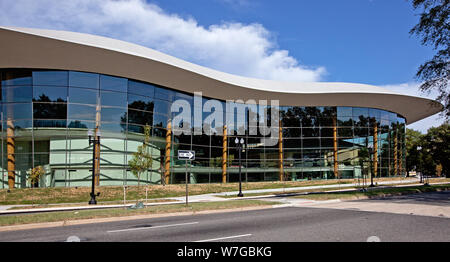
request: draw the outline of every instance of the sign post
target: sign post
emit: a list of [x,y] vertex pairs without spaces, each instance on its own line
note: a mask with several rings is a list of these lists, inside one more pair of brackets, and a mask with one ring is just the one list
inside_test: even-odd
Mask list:
[[188,173],[187,166],[188,161],[196,160],[195,159],[195,151],[187,150],[178,150],[178,159],[181,160],[185,160],[185,175],[186,193],[186,208],[188,205]]

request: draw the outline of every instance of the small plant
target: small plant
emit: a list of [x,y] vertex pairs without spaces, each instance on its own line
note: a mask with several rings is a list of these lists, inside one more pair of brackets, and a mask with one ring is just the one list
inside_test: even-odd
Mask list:
[[144,129],[144,143],[140,146],[138,146],[137,152],[133,153],[133,156],[131,160],[129,160],[128,164],[130,168],[132,173],[135,175],[138,180],[138,190],[140,186],[140,182],[141,174],[149,170],[152,166],[152,156],[150,152],[149,151],[149,146],[148,146],[150,135],[150,128],[147,124]]
[[44,175],[45,172],[43,167],[41,166],[37,166],[32,169],[31,170],[30,176],[29,176],[28,180],[31,184],[32,187],[34,187],[39,181],[42,175]]

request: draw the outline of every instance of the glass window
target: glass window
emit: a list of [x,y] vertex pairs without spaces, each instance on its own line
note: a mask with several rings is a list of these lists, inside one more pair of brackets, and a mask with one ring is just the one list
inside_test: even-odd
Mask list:
[[126,113],[126,109],[118,108],[106,108],[102,107],[101,112],[101,121],[120,122],[125,122],[125,124],[127,120]]
[[68,118],[71,119],[93,120],[95,121],[96,117],[96,107],[94,106],[81,105],[69,104],[68,109]]
[[105,91],[101,91],[101,105],[104,106],[114,106],[126,108],[127,106],[127,98],[125,94],[116,92]]
[[67,121],[65,120],[60,120],[44,119],[46,120],[38,119],[34,119],[33,122],[33,124],[35,128],[44,127],[52,127],[65,128],[66,126]]
[[128,128],[129,129],[127,129],[129,133],[139,133],[143,134],[144,132],[144,126],[138,125],[127,124]]
[[290,137],[294,138],[301,137],[301,128],[283,128],[283,137],[287,138]]
[[[32,121],[30,120],[25,120],[25,119],[23,120],[13,121],[12,124],[15,130],[27,128],[31,128],[32,126]],[[14,136],[18,137],[17,136],[29,137],[32,135],[29,133],[19,133],[15,132]],[[4,123],[5,128],[7,125],[7,123]]]
[[353,124],[353,120],[351,116],[341,116],[337,118],[337,122],[338,126],[341,126],[352,127],[354,123]]
[[151,112],[142,111],[129,109],[128,112],[128,122],[131,123],[142,125],[146,125],[147,124],[151,126],[153,125],[153,113]]
[[17,104],[3,104],[4,119],[31,119],[32,117],[32,104],[30,103],[19,103]]
[[153,131],[152,136],[155,137],[160,137],[165,138],[167,133],[167,130],[163,128],[153,128]]
[[338,117],[341,116],[352,116],[352,114],[353,116],[352,107],[337,107],[337,113]]
[[36,119],[66,119],[67,117],[67,104],[51,103],[34,103],[33,106],[33,117]]
[[67,87],[44,86],[34,86],[33,89],[33,101],[42,102],[66,102],[67,100]]
[[300,138],[295,138],[297,139],[283,139],[283,147],[286,148],[300,148],[302,147],[301,140]]
[[338,137],[353,137],[353,128],[349,127],[345,128],[339,128],[337,129],[337,133]]
[[334,135],[334,129],[332,128],[321,128],[321,131],[320,136],[323,137],[333,137]]
[[319,118],[320,126],[325,127],[333,127],[334,122],[333,118],[329,117],[322,117],[324,118]]
[[167,127],[167,123],[169,119],[169,117],[165,115],[156,114],[156,112],[154,115],[153,126],[160,127]]
[[69,102],[72,103],[93,104],[93,105],[97,104],[97,99],[98,91],[89,89],[77,88],[70,87],[69,90]]
[[1,84],[2,86],[15,85],[31,85],[32,83],[31,71],[30,70],[26,70],[14,69],[15,70],[6,71],[2,72],[2,80]]
[[149,84],[141,82],[129,80],[128,83],[128,93],[136,94],[149,97],[154,97],[154,85]]
[[380,119],[381,115],[381,110],[377,109],[370,108],[369,111],[369,116],[372,118],[376,118],[377,120]]
[[31,102],[32,98],[32,87],[30,86],[9,86],[7,87],[3,87],[2,90],[2,98],[4,102]]
[[98,89],[99,85],[99,75],[97,74],[81,72],[70,71],[69,74],[69,86],[80,87],[96,89]]
[[126,130],[126,124],[122,123],[103,123],[102,121],[100,128],[103,137],[107,136],[105,132],[110,132],[114,133],[111,135],[117,135],[117,133],[121,133],[125,131],[123,130]]
[[68,120],[68,128],[77,128],[90,129],[94,129],[95,127],[95,121],[91,121],[77,120]]
[[303,137],[319,137],[319,128],[304,128],[303,127],[302,132]]
[[178,92],[175,92],[175,100],[178,99],[182,99],[188,101],[191,106],[193,105],[193,96],[191,95]]
[[381,110],[380,115],[381,113],[381,118],[387,120],[389,120],[389,112],[384,110]]
[[175,92],[164,88],[156,87],[155,88],[155,98],[157,98],[163,100],[169,101],[173,101],[174,95],[175,97]]
[[67,86],[68,84],[68,72],[66,71],[33,71],[33,85],[40,85],[61,86]]
[[306,139],[303,139],[303,148],[320,148],[320,140],[317,138],[313,138],[309,139],[310,138]]
[[368,117],[369,115],[368,108],[366,108],[354,107],[353,110],[353,116],[356,117],[362,116],[364,117]]
[[171,106],[169,102],[165,101],[157,100],[155,100],[154,111],[155,112],[159,114],[164,114],[169,115],[170,113],[170,106]]
[[127,92],[127,91],[128,83],[127,85],[128,80],[125,78],[109,76],[104,75],[100,75],[100,89],[104,90],[108,90],[122,92]]
[[148,111],[153,112],[154,106],[153,98],[142,96],[130,94],[128,96],[128,108],[130,108]]

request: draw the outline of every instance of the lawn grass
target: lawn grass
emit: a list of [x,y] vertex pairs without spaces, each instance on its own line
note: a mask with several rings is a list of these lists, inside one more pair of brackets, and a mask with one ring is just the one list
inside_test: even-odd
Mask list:
[[246,200],[236,200],[234,201],[210,202],[192,203],[187,207],[183,204],[155,206],[146,207],[142,209],[113,208],[109,209],[92,210],[68,211],[19,215],[0,216],[0,226],[23,224],[51,222],[86,219],[129,216],[159,214],[186,212],[196,212],[210,210],[218,210],[251,207],[259,207],[278,204],[280,202],[270,201]]
[[394,196],[412,194],[418,193],[435,192],[441,191],[450,190],[450,185],[433,185],[427,186],[421,185],[423,186],[398,187],[394,188],[370,188],[365,192],[358,191],[338,192],[327,193],[321,192],[312,193],[304,195],[295,196],[295,198],[309,199],[314,200],[324,200],[339,199],[343,200],[362,199],[367,199],[380,198],[390,196]]
[[[72,187],[68,188],[58,187],[56,188],[17,188],[8,193],[6,189],[0,189],[0,205],[22,205],[20,204],[38,205],[71,203],[87,203],[90,198],[90,187]],[[353,179],[341,179],[339,180],[321,180],[274,182],[251,182],[242,184],[242,190],[267,189],[272,189],[292,187],[317,186],[321,185],[342,184],[344,185],[357,182]],[[185,195],[185,184],[172,184],[167,186],[159,185],[148,185],[148,199],[164,198],[171,197],[179,197]],[[189,184],[189,194],[193,195],[234,191],[238,190],[238,183],[214,183],[210,184]],[[109,202],[118,202],[123,201],[123,186],[98,186],[96,191],[101,193],[97,199],[99,204],[105,204]],[[144,199],[146,186],[128,186],[126,200],[135,200]],[[396,177],[394,178],[377,178],[375,182],[388,181],[399,181],[407,179],[403,177]]]
[[[29,204],[35,205],[40,204],[75,203],[87,203],[90,198],[91,187],[79,187],[61,188],[21,188],[13,189],[9,194],[6,189],[0,190],[0,205]],[[314,180],[312,181],[266,182],[258,182],[242,183],[242,190],[265,189],[319,185],[336,184],[339,180]],[[159,185],[148,185],[148,199],[158,198],[177,197],[185,195],[185,184],[172,184],[167,186]],[[189,194],[193,195],[225,192],[238,190],[238,183],[213,183],[209,184],[189,184]],[[97,199],[99,204],[114,201],[123,201],[123,186],[98,186],[95,191],[101,193]],[[145,190],[146,186],[128,186],[126,200],[136,200],[145,198]],[[352,179],[339,181],[341,183],[353,183]]]

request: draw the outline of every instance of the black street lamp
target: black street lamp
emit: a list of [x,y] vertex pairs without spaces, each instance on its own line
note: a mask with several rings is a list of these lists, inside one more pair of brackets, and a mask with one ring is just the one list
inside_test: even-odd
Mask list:
[[242,185],[241,168],[241,154],[242,148],[245,142],[243,138],[240,139],[240,141],[237,137],[235,140],[235,144],[237,145],[239,153],[239,192],[237,196],[239,197],[243,197],[242,189]]
[[97,204],[96,197],[97,195],[98,197],[100,193],[95,194],[95,174],[96,166],[95,168],[96,158],[96,146],[101,144],[100,143],[100,136],[101,136],[100,131],[98,131],[96,133],[94,137],[93,134],[92,130],[88,130],[89,144],[89,145],[93,144],[93,151],[92,178],[92,183],[90,196],[91,196],[89,203],[91,205]]

